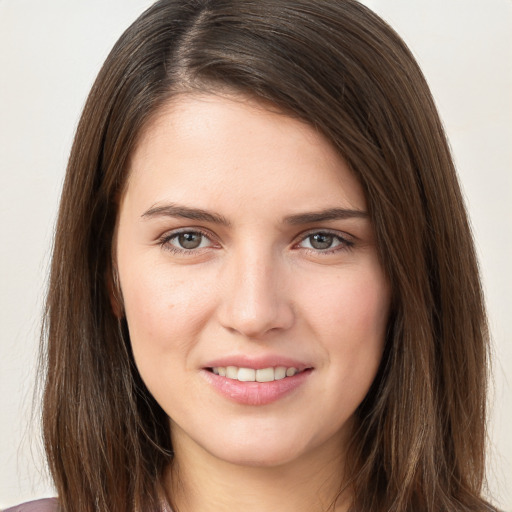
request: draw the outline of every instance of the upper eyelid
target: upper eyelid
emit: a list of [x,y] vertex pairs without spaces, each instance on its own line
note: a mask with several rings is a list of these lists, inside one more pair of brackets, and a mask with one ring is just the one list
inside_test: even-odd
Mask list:
[[294,244],[299,242],[307,238],[312,235],[319,233],[332,235],[348,242],[353,242],[358,239],[355,236],[343,231],[332,229],[313,228],[300,233],[295,238]]
[[200,234],[213,241],[213,240],[218,239],[212,232],[203,228],[195,227],[186,227],[184,228],[179,228],[165,231],[163,234],[157,237],[157,240],[161,241],[164,240],[170,240],[176,236],[185,233],[196,233]]

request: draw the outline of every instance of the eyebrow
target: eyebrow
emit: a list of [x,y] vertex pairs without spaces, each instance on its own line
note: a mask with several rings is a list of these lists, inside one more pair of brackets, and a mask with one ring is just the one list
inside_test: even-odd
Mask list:
[[342,208],[330,208],[316,212],[306,212],[285,217],[285,223],[293,225],[307,224],[312,223],[353,218],[369,218],[368,213],[362,210],[358,210]]
[[[202,209],[189,207],[175,204],[170,204],[161,206],[153,206],[140,216],[144,218],[165,217],[175,217],[203,221],[230,227],[231,223],[227,218],[219,214]],[[307,212],[291,215],[284,218],[285,223],[291,225],[297,225],[336,220],[354,218],[368,218],[368,213],[364,211],[360,210],[341,208],[330,208],[314,212]]]
[[208,222],[223,225],[227,227],[232,226],[228,219],[221,215],[198,208],[192,208],[180,205],[172,204],[160,206],[153,206],[141,215],[144,218],[151,218],[163,216],[164,217],[175,217]]

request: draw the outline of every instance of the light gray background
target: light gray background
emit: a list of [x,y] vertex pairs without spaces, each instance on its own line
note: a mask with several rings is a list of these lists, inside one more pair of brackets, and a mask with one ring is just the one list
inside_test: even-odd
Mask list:
[[[37,400],[33,400],[40,315],[52,235],[60,189],[73,134],[85,97],[108,51],[124,29],[151,1],[143,0],[0,0],[0,423],[0,508],[28,499],[52,495],[40,449],[37,421]],[[492,330],[495,356],[490,440],[489,481],[492,495],[504,510],[512,512],[512,401],[511,397],[512,349],[512,0],[368,0],[364,2],[396,27],[416,55],[431,86],[447,130],[470,211],[480,259]]]

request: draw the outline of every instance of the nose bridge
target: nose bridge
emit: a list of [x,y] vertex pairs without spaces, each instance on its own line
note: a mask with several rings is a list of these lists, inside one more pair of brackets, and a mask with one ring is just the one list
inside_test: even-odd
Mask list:
[[232,253],[224,269],[224,289],[222,293],[221,320],[224,327],[250,338],[259,338],[272,330],[289,328],[293,321],[293,313],[291,303],[286,295],[285,274],[283,267],[283,263],[270,247],[248,243]]

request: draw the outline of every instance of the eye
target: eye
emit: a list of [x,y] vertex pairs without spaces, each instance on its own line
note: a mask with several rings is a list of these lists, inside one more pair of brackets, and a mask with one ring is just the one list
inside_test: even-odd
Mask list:
[[213,243],[209,237],[203,232],[190,230],[191,231],[183,231],[166,235],[160,240],[161,245],[171,251],[180,253],[191,252],[195,250],[209,247],[213,245]]
[[183,249],[195,249],[200,247],[204,242],[205,237],[201,233],[193,232],[187,232],[185,233],[181,233],[173,237],[170,241],[173,245],[176,245]]
[[328,253],[351,248],[354,243],[350,241],[338,234],[320,231],[309,234],[299,242],[298,247],[321,252]]

